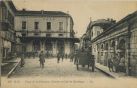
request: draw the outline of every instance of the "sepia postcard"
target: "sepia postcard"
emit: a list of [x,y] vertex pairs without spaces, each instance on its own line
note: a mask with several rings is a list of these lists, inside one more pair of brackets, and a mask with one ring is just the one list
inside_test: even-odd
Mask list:
[[0,88],[137,88],[137,1],[133,0],[68,0],[0,0],[0,66]]

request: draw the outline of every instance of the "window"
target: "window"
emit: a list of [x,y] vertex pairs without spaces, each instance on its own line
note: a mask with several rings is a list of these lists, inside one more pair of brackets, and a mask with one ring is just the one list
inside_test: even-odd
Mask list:
[[59,37],[62,37],[63,35],[64,34],[59,34]]
[[51,37],[51,34],[46,34],[46,37]]
[[63,22],[59,22],[59,30],[63,30]]
[[100,31],[97,31],[97,37],[100,33]]
[[0,8],[0,21],[2,21],[2,8]]
[[26,29],[26,21],[22,21],[22,29]]
[[1,13],[2,17],[2,21],[6,20],[7,16],[7,12],[5,7],[1,7],[2,11],[2,15]]
[[47,30],[51,30],[51,22],[47,22]]
[[34,25],[36,30],[37,29],[38,29],[39,22],[35,22]]

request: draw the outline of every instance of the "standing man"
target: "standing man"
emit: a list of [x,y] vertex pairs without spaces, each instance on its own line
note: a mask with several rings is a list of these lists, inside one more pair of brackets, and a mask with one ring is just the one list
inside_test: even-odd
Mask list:
[[95,68],[95,58],[93,54],[92,57],[92,63],[93,61],[92,68],[92,72],[94,72]]
[[24,67],[25,62],[24,58],[25,59],[24,51],[23,53],[22,51],[21,58],[21,62],[20,66],[23,67]]
[[45,56],[43,52],[44,51],[41,51],[39,56],[40,66],[40,67],[44,68],[45,58],[44,59]]
[[60,59],[60,52],[58,52],[57,55],[57,63],[59,63]]
[[121,72],[125,72],[125,59],[123,55],[120,60],[119,67],[119,71]]
[[74,56],[73,51],[70,55],[70,62],[73,62]]
[[110,73],[111,71],[111,69],[113,73],[113,62],[112,58],[109,58],[108,61],[108,66]]
[[115,68],[115,72],[118,72],[119,70],[119,60],[120,60],[118,56],[118,54],[116,54],[113,59],[114,66]]
[[61,54],[62,62],[64,58],[64,52],[62,52]]

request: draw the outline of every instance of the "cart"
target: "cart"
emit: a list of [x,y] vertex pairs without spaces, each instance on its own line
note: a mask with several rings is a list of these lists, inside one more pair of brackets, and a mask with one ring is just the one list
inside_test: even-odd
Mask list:
[[94,71],[95,65],[94,55],[89,54],[91,53],[85,52],[84,51],[82,52],[77,53],[76,62],[76,66],[78,71],[79,69],[79,65],[82,65],[80,66],[85,67],[87,64],[89,70],[90,65],[92,67],[92,71]]

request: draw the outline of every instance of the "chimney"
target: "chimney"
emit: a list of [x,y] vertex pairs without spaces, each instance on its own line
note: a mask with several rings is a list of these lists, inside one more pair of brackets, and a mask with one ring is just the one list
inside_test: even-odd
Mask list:
[[25,12],[26,10],[27,9],[23,8],[22,11]]

